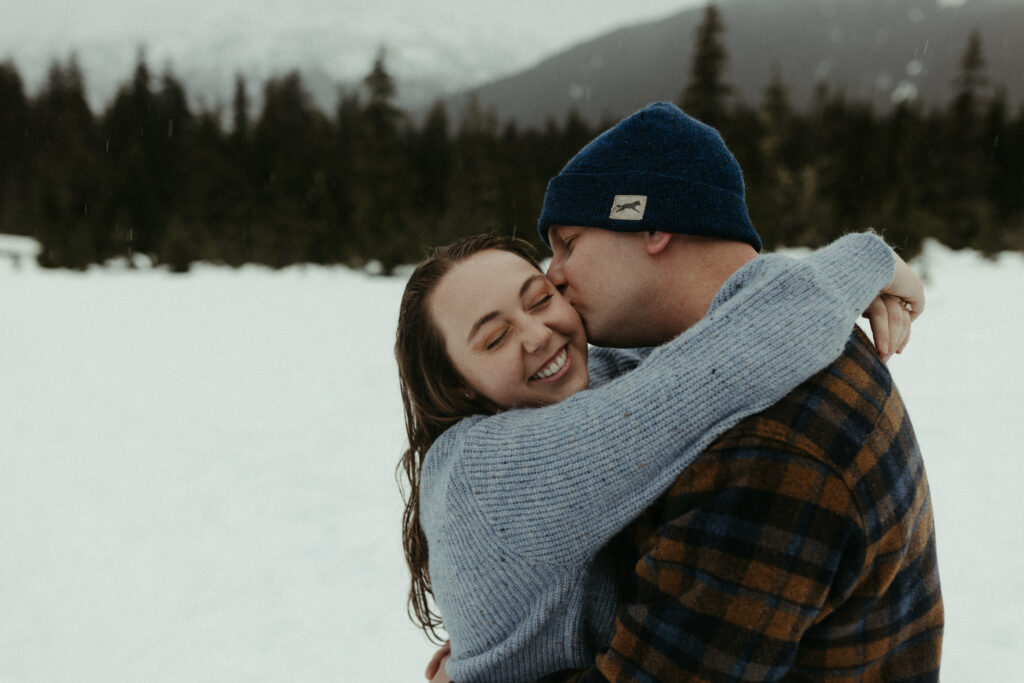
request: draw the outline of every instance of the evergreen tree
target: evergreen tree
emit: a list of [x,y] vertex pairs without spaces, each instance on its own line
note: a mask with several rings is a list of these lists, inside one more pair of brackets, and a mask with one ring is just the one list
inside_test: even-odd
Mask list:
[[166,121],[161,125],[157,118],[150,74],[144,52],[140,50],[131,83],[121,88],[103,119],[102,128],[109,186],[109,201],[102,221],[113,230],[113,239],[121,253],[143,253],[158,261],[158,251],[162,242],[165,216],[160,209],[159,183],[157,176],[159,160],[159,137],[161,132],[166,135]]
[[981,36],[979,30],[973,30],[969,36],[967,45],[960,61],[960,71],[954,79],[955,93],[952,108],[953,124],[954,128],[962,126],[969,131],[978,113],[979,99],[988,84],[988,79],[985,71],[987,64],[985,59]]
[[[979,189],[979,199],[984,201],[985,218],[981,224],[975,247],[990,254],[1008,248],[1009,241],[1003,237],[1013,232],[1012,225],[1014,210],[1022,205],[1024,190],[1024,159],[1013,157],[1014,141],[1008,116],[1005,89],[999,88],[991,99],[981,117],[979,141],[979,153],[985,156],[984,163],[985,171],[983,184]],[[1017,153],[1024,151],[1017,147]]]
[[360,244],[357,227],[359,218],[360,204],[357,199],[360,188],[359,169],[360,140],[363,134],[363,112],[358,92],[340,91],[335,111],[333,145],[326,161],[327,178],[332,205],[332,219],[327,237],[330,243],[331,262],[358,264],[367,257]]
[[883,183],[884,153],[879,143],[879,130],[871,103],[867,101],[849,102],[844,100],[841,108],[837,109],[828,131],[827,146],[819,150],[823,190],[831,200],[832,220],[822,231],[822,242],[834,239],[850,231],[878,225],[880,201],[886,189]]
[[46,84],[32,107],[30,118],[33,123],[30,132],[35,159],[32,175],[35,186],[35,205],[32,220],[42,248],[38,261],[45,267],[82,268],[111,256],[103,235],[97,235],[93,229],[95,215],[100,201],[100,179],[95,152],[96,138],[95,122],[85,100],[84,79],[75,59],[71,58],[65,66],[55,62],[50,68]]
[[876,227],[883,231],[886,239],[908,260],[919,252],[924,235],[918,226],[934,226],[934,220],[923,191],[931,176],[925,120],[919,104],[904,100],[897,104],[886,121],[881,122],[882,147],[886,152],[884,163],[871,171],[880,175],[884,188],[881,200],[880,221]]
[[0,63],[0,233],[30,234],[31,228],[28,213],[29,207],[25,199],[29,195],[31,175],[29,165],[31,157],[29,134],[30,127],[29,103],[24,91],[21,77],[13,63]]
[[446,242],[448,237],[441,232],[441,225],[448,206],[449,181],[452,169],[453,153],[447,112],[443,102],[438,101],[431,108],[420,130],[410,132],[411,163],[414,170],[412,181],[412,198],[417,227],[417,241],[423,246]]
[[260,210],[262,177],[262,171],[256,167],[253,139],[253,118],[247,82],[242,74],[238,73],[235,78],[230,117],[231,127],[226,141],[222,133],[219,115],[208,115],[203,117],[199,138],[193,148],[193,159],[198,155],[206,156],[217,172],[211,174],[210,183],[203,192],[201,215],[210,217],[210,228],[218,233],[213,238],[218,259],[235,266],[257,260],[254,235],[260,231],[260,222],[264,212]]
[[236,75],[234,91],[232,102],[232,137],[237,141],[243,142],[248,138],[250,122],[249,101],[245,79],[241,73]]
[[154,94],[153,117],[154,131],[152,143],[154,192],[158,204],[156,208],[165,223],[164,233],[158,248],[158,259],[169,263],[175,272],[187,272],[192,262],[202,259],[202,233],[205,226],[183,218],[192,177],[190,173],[188,156],[191,151],[191,137],[193,133],[193,116],[188,105],[184,87],[171,72],[167,71],[162,77],[160,90]]
[[408,151],[402,133],[403,113],[392,103],[397,90],[385,64],[385,53],[382,49],[378,54],[371,71],[364,79],[363,84],[368,98],[363,114],[362,134],[357,156],[359,163],[359,186],[356,203],[356,233],[364,255],[379,260],[386,274],[409,257],[416,249],[409,236],[408,225],[410,213],[407,179],[413,176],[408,160]]
[[446,234],[449,238],[461,235],[485,232],[508,232],[500,206],[502,180],[500,166],[503,162],[498,145],[498,122],[494,112],[484,108],[474,94],[467,101],[454,142],[454,155],[448,216],[445,222]]
[[791,104],[788,90],[777,70],[765,91],[760,108],[757,112],[757,123],[759,128],[757,164],[742,164],[749,212],[765,245],[791,244],[795,229],[788,222],[791,217],[789,196],[791,195],[794,175],[790,167],[789,153],[796,122],[796,116]]
[[325,229],[329,211],[329,195],[324,167],[324,150],[329,148],[329,138],[325,118],[316,110],[298,72],[293,72],[283,77],[268,81],[264,90],[264,108],[254,130],[254,167],[260,199],[259,204],[258,229],[254,237],[261,261],[277,267],[310,260],[309,251]]
[[953,82],[955,93],[950,109],[945,145],[942,150],[943,170],[942,177],[945,224],[938,237],[952,248],[966,247],[978,241],[984,224],[991,220],[991,207],[982,196],[989,186],[990,160],[986,152],[991,145],[983,140],[980,113],[985,104],[984,97],[988,82],[985,72],[986,64],[980,33],[976,29],[970,35],[960,63],[961,70]]
[[542,254],[548,249],[540,240],[536,227],[549,174],[542,172],[541,163],[544,155],[539,137],[535,131],[521,131],[511,122],[503,128],[499,144],[500,169],[502,173],[500,204],[505,220],[505,231],[532,242]]
[[993,188],[996,211],[1002,227],[1003,248],[1024,251],[1024,106],[1020,106],[1015,118],[1007,122],[997,143],[998,153],[994,160],[994,176]]
[[696,32],[695,47],[690,80],[680,99],[681,108],[696,119],[721,130],[726,121],[728,110],[726,101],[732,89],[724,82],[724,72],[728,57],[726,49],[720,37],[725,28],[716,4],[707,4],[702,21]]
[[763,129],[761,140],[761,154],[765,162],[769,167],[780,164],[787,166],[794,166],[798,161],[794,156],[794,143],[799,127],[797,115],[792,106],[788,89],[780,75],[776,70],[772,80],[764,92],[759,118]]
[[[14,65],[0,63],[0,231],[35,233],[43,246],[39,261],[43,266],[82,268],[120,254],[143,252],[182,272],[198,258],[235,265],[257,261],[278,267],[297,262],[362,264],[376,258],[387,271],[422,257],[425,247],[479,231],[513,232],[536,242],[535,223],[547,181],[596,133],[576,109],[564,121],[522,130],[470,98],[453,133],[447,110],[438,102],[416,126],[395,103],[396,88],[381,51],[357,92],[341,91],[331,119],[316,109],[297,72],[264,83],[263,109],[253,118],[246,82],[239,74],[227,110],[192,111],[183,84],[168,71],[155,86],[141,51],[135,70],[98,121],[87,108],[83,77],[74,59],[53,64],[38,97],[28,98]],[[843,232],[873,226],[911,257],[927,235],[951,245],[991,251],[1024,246],[1024,107],[1012,115],[1005,90],[989,86],[981,35],[974,31],[968,40],[947,106],[928,110],[916,102],[901,102],[882,117],[865,102],[850,101],[820,83],[809,113],[796,110],[777,72],[757,106],[728,101],[721,15],[709,4],[697,36],[692,77],[680,100],[688,113],[719,128],[743,169],[750,212],[766,245],[819,245]]]
[[818,245],[823,239],[823,233],[832,222],[829,207],[822,192],[822,170],[820,162],[800,145],[799,132],[802,127],[790,103],[788,90],[777,73],[765,91],[760,118],[762,134],[760,144],[763,183],[752,194],[757,199],[759,225],[764,232],[766,244],[793,245]]
[[[759,107],[750,106],[739,101],[733,108],[730,117],[728,146],[742,169],[747,202],[752,218],[756,212],[754,208],[757,202],[756,196],[758,189],[763,187],[766,181],[766,169],[761,150],[761,143],[765,133],[763,116]],[[759,231],[772,228],[755,222]],[[768,243],[762,233],[762,242]]]
[[594,132],[587,124],[576,107],[572,107],[568,112],[559,136],[562,142],[558,147],[560,151],[559,168],[575,155],[592,139]]
[[188,182],[187,202],[179,209],[180,219],[193,233],[202,260],[238,266],[248,262],[259,262],[254,252],[251,235],[258,211],[254,208],[257,198],[246,161],[249,157],[247,149],[240,149],[236,140],[222,131],[220,111],[203,111],[194,117],[186,163]]

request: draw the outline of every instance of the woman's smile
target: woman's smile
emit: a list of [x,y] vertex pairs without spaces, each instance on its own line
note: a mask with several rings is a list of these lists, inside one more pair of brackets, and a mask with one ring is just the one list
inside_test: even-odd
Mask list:
[[541,369],[531,377],[531,381],[556,381],[567,374],[571,366],[571,362],[568,352],[568,345],[561,348]]

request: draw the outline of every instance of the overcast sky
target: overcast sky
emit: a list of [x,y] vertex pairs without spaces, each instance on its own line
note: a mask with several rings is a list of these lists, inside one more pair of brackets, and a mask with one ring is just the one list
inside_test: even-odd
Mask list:
[[225,24],[225,20],[263,28],[272,26],[268,19],[285,24],[280,29],[352,21],[363,27],[370,27],[380,37],[387,37],[403,30],[398,24],[420,25],[425,31],[455,29],[470,33],[484,32],[493,36],[532,37],[549,47],[566,44],[624,23],[633,23],[673,13],[681,8],[698,4],[701,0],[515,0],[369,0],[360,3],[346,0],[105,0],[4,0],[0,36],[3,42],[64,44],[123,35],[157,39]]
[[[237,72],[257,82],[296,69],[337,82],[357,80],[367,73],[380,46],[388,48],[388,68],[400,79],[422,81],[434,89],[454,90],[517,72],[558,51],[617,28],[653,21],[688,8],[706,4],[706,0],[49,0],[47,0],[0,0],[0,60],[14,60],[30,94],[37,91],[52,60],[75,54],[86,76],[87,93],[94,108],[101,109],[130,77],[139,49],[144,47],[148,65],[157,73],[169,68],[186,83],[189,93],[213,100],[230,91]],[[960,4],[964,0],[939,0],[947,4]]]
[[655,20],[699,4],[701,0],[363,0],[0,0],[0,60],[13,59],[31,91],[38,86],[53,58],[76,54],[86,74],[88,90],[106,89],[127,79],[140,46],[146,46],[147,61],[158,70],[170,66],[178,75],[193,76],[199,70],[220,70],[219,76],[229,80],[240,67],[259,77],[293,68],[319,68],[332,78],[352,78],[367,73],[379,46],[387,45],[390,67],[399,76],[460,79],[459,85],[470,85],[522,69],[563,48],[620,27]]

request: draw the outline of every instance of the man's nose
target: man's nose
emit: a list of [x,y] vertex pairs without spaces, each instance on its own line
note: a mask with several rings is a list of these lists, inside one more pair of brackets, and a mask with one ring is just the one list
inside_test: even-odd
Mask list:
[[552,259],[547,271],[547,278],[558,288],[560,292],[563,291],[567,283],[565,278],[564,271],[561,259],[557,257]]

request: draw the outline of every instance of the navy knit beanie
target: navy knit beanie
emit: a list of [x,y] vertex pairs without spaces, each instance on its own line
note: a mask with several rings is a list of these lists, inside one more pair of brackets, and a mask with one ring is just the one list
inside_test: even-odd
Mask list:
[[668,103],[654,103],[631,115],[590,142],[549,181],[538,226],[541,237],[549,246],[548,229],[554,225],[595,227],[626,232],[658,231],[721,238],[746,242],[760,252],[761,242],[750,220],[745,202],[741,169],[716,130],[688,116],[677,107]]

